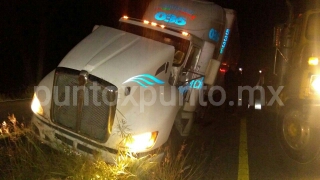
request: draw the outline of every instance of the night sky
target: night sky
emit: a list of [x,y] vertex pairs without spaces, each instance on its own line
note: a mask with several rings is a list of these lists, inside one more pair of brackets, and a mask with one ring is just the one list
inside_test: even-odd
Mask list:
[[[68,51],[90,33],[94,25],[104,25],[113,27],[117,27],[119,18],[126,13],[131,17],[141,18],[144,10],[147,7],[149,0],[121,0],[117,1],[111,0],[58,0],[54,1],[44,0],[8,0],[0,2],[0,24],[0,62],[1,68],[0,77],[0,93],[11,91],[23,90],[28,85],[37,83],[43,76],[55,68]],[[217,0],[212,1],[226,8],[230,8],[236,10],[238,14],[238,24],[240,35],[241,50],[240,63],[245,69],[257,69],[270,64],[273,60],[274,50],[272,46],[273,27],[278,23],[285,22],[288,16],[288,11],[286,7],[285,0],[257,0],[253,1],[245,0]],[[300,9],[304,8],[303,4],[295,0],[294,5]]]

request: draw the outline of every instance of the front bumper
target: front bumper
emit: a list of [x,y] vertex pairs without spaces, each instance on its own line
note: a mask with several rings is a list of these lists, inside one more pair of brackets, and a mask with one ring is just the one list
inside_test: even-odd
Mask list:
[[[60,150],[64,150],[65,148],[69,148],[73,151],[83,154],[88,155],[93,158],[95,155],[99,155],[103,160],[109,163],[114,163],[120,153],[117,149],[110,148],[102,144],[96,143],[86,138],[76,134],[74,134],[62,128],[50,123],[42,118],[34,114],[31,121],[32,131],[35,135],[39,141],[55,149]],[[164,150],[163,145],[158,148],[148,152],[136,153],[131,153],[134,157],[139,158],[146,157],[144,156],[149,156],[148,160],[153,161],[161,161],[164,155]]]

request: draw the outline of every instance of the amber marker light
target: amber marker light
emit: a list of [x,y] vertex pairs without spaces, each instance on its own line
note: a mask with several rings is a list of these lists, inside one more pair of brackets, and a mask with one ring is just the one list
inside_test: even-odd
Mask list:
[[165,28],[165,25],[160,25],[161,28]]
[[150,24],[153,26],[157,26],[157,23],[153,22]]
[[123,16],[124,19],[128,19],[128,16]]
[[308,64],[311,66],[315,66],[319,64],[319,62],[318,57],[309,57]]
[[190,34],[188,33],[183,31],[182,34],[184,36],[188,36]]
[[145,20],[142,22],[145,24],[149,24],[149,21]]

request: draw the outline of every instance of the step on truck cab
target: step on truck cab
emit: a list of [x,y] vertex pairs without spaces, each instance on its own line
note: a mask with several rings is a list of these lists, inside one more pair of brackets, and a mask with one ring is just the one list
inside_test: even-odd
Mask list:
[[[55,148],[59,148],[62,143],[79,152],[90,154],[99,153],[108,162],[113,162],[118,151],[123,149],[136,153],[138,157],[157,150],[167,141],[174,123],[183,137],[188,135],[193,121],[193,114],[199,103],[199,95],[206,85],[214,85],[221,62],[225,61],[224,56],[228,51],[229,41],[233,35],[233,29],[236,29],[235,20],[235,11],[223,8],[212,2],[192,0],[155,0],[150,3],[144,15],[142,20],[124,16],[119,21],[119,28],[112,28],[101,25],[95,26],[92,32],[69,52],[60,63],[57,68],[44,77],[36,88],[32,104],[34,115],[32,119],[32,128],[35,135],[43,142]],[[162,157],[163,153],[158,153],[158,157]]]

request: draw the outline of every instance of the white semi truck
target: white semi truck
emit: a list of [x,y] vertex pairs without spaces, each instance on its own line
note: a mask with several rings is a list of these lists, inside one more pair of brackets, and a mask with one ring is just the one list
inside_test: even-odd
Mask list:
[[[237,38],[236,13],[230,9],[225,9],[212,2],[196,0],[154,0],[149,5],[142,20],[131,18],[127,16],[121,17],[118,29],[104,26],[95,26],[92,32],[69,52],[60,63],[57,68],[43,78],[36,88],[31,107],[34,113],[32,120],[32,128],[35,135],[43,142],[53,147],[58,147],[63,143],[77,151],[89,154],[100,153],[106,161],[113,162],[118,150],[124,149],[134,152],[139,156],[157,150],[167,141],[174,124],[182,136],[188,136],[193,121],[194,113],[199,104],[199,94],[206,87],[214,86],[218,75],[225,71],[219,71],[220,64],[231,63],[237,59],[232,56],[233,39]],[[160,158],[163,153],[158,153]],[[130,136],[130,140],[125,140]]]

